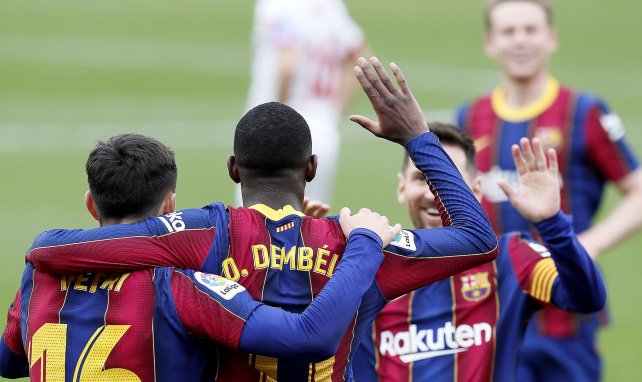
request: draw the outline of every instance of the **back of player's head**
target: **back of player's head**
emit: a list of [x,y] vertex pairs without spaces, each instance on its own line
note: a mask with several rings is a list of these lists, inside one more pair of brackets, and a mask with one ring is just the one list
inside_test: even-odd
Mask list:
[[265,176],[277,176],[286,171],[304,168],[310,159],[312,144],[310,130],[306,121],[298,112],[284,104],[276,102],[270,102],[256,106],[245,114],[237,124],[234,140],[234,153],[237,165],[242,168],[250,170],[253,174]]
[[[427,122],[429,130],[437,136],[442,146],[451,146],[459,148],[464,152],[466,159],[466,165],[471,175],[476,175],[476,160],[474,143],[471,137],[466,133],[452,124],[437,122]],[[410,161],[408,154],[406,152],[404,158],[402,171],[405,171]]]
[[486,31],[490,31],[492,26],[491,14],[495,7],[501,4],[507,3],[522,2],[532,3],[538,5],[544,10],[548,24],[551,25],[553,24],[553,19],[552,8],[549,0],[488,0],[485,9],[484,15]]
[[100,141],[91,152],[86,163],[86,170],[90,192],[99,215],[104,219],[121,219],[127,217],[144,217],[156,214],[168,192],[172,192],[176,189],[177,169],[173,152],[160,142],[152,138],[136,134],[124,134],[112,137],[105,141]]

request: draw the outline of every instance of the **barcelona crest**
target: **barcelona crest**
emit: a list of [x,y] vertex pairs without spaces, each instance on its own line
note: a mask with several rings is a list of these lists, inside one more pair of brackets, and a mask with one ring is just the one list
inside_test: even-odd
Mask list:
[[563,134],[561,128],[555,127],[541,127],[536,130],[535,136],[541,140],[543,147],[546,150],[550,148],[556,149],[560,149],[563,144]]
[[462,284],[461,292],[463,297],[466,301],[475,302],[480,301],[488,296],[491,290],[491,285],[488,279],[488,272],[478,272],[470,275],[460,276]]

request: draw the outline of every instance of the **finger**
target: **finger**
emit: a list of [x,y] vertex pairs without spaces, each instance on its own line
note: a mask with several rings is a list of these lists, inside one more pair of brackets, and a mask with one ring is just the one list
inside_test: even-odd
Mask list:
[[316,217],[317,211],[319,207],[320,203],[319,202],[311,201],[310,201],[304,209],[304,212],[306,215]]
[[529,171],[525,161],[523,157],[520,149],[518,145],[515,144],[511,146],[511,151],[513,156],[513,160],[517,171],[519,175],[522,175]]
[[367,130],[371,132],[375,135],[379,136],[380,132],[381,132],[378,123],[364,116],[358,115],[352,115],[349,119],[353,122],[354,122],[360,125]]
[[548,168],[549,172],[550,172],[556,176],[558,176],[559,171],[558,166],[558,162],[556,152],[553,148],[549,148],[547,152],[548,162]]
[[326,216],[329,210],[329,205],[318,202],[314,205],[314,206],[309,215],[314,217],[317,218],[321,218]]
[[506,195],[508,199],[512,203],[513,200],[517,198],[517,193],[505,180],[501,179],[497,182],[497,183],[500,188]]
[[318,210],[319,214],[318,218],[319,217],[326,217],[330,209],[330,205],[322,203]]
[[377,57],[372,57],[370,61],[376,72],[381,80],[383,84],[390,93],[393,94],[397,93],[399,91],[395,87],[390,77],[380,62]]
[[537,170],[542,171],[546,171],[547,167],[546,166],[546,155],[545,157],[543,146],[539,138],[533,138],[532,143],[532,148],[534,152],[535,158],[535,162]]
[[353,69],[355,75],[364,92],[372,104],[375,107],[375,101],[379,98],[379,94],[366,76],[364,72],[360,66],[355,66]]
[[382,216],[383,219],[386,225],[389,225],[389,220],[387,216]]
[[359,211],[359,213],[372,213],[372,211],[370,209],[366,208],[361,208]]
[[400,233],[401,229],[401,224],[397,223],[392,228],[393,233],[395,237]]
[[524,137],[520,139],[520,143],[522,151],[523,156],[526,164],[529,170],[534,171],[536,170],[535,157],[529,139]]
[[359,67],[361,68],[370,84],[375,88],[378,93],[382,98],[386,98],[391,95],[387,88],[385,87],[377,73],[370,64],[365,58],[361,57],[358,61]]
[[340,211],[340,219],[344,219],[349,217],[351,214],[351,210],[347,207],[343,207]]
[[391,63],[390,66],[392,70],[400,89],[404,94],[408,95],[412,95],[412,93],[408,86],[404,76],[400,69],[395,63]]

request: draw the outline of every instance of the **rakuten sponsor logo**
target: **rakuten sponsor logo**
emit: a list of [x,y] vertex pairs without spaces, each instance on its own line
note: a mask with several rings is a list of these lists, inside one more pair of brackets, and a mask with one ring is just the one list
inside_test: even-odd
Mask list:
[[389,331],[382,331],[379,349],[381,356],[399,356],[401,360],[406,363],[418,360],[466,351],[473,346],[478,346],[490,342],[492,337],[492,326],[487,323],[479,323],[471,325],[464,324],[454,327],[451,322],[446,322],[444,326],[436,329],[417,330],[417,325],[410,325],[410,330],[394,334]]

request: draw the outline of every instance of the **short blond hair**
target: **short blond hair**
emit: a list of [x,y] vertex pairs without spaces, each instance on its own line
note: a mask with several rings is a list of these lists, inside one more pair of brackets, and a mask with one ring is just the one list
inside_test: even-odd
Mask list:
[[541,7],[545,12],[546,17],[548,25],[553,25],[553,21],[552,8],[549,0],[489,0],[486,5],[484,16],[485,16],[485,23],[486,31],[490,31],[492,25],[491,20],[491,14],[494,8],[499,5],[504,3],[515,2],[526,2],[533,3]]

